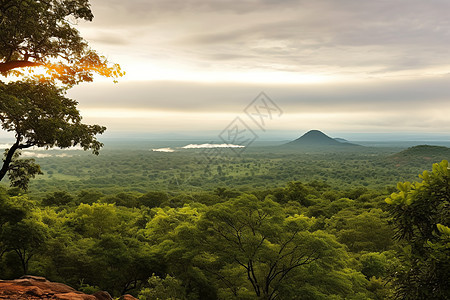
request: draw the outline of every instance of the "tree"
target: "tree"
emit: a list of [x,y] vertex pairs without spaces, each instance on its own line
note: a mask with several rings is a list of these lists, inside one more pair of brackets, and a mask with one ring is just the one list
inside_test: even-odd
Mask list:
[[101,192],[90,190],[83,190],[78,193],[77,198],[76,200],[78,204],[83,203],[88,204],[92,204],[97,201],[104,196]]
[[50,206],[54,205],[59,206],[67,205],[71,203],[75,204],[74,203],[74,199],[71,195],[64,191],[59,191],[51,194],[49,194],[45,197],[43,198],[42,203],[42,204],[46,206]]
[[36,253],[40,251],[45,242],[47,235],[47,228],[42,222],[29,218],[30,219],[25,219],[15,224],[8,226],[3,230],[2,237],[3,242],[6,244],[9,250],[13,250],[17,255],[20,260],[22,266],[23,274],[27,274],[29,262]]
[[0,261],[5,253],[9,250],[9,245],[5,241],[3,237],[5,230],[8,226],[13,225],[19,222],[26,217],[26,210],[18,205],[12,201],[8,195],[7,197],[6,191],[2,188],[0,188]]
[[350,209],[344,209],[337,213],[328,222],[328,227],[333,234],[337,237],[339,242],[346,244],[351,252],[357,253],[363,251],[368,251],[372,252],[389,250],[393,243],[392,240],[392,232],[388,224],[387,218],[388,214],[379,209],[373,209],[361,212],[360,210]]
[[47,77],[58,80],[67,85],[72,85],[84,81],[92,81],[94,72],[109,77],[117,77],[123,74],[118,64],[110,65],[107,60],[88,47],[88,43],[81,37],[77,29],[72,25],[79,20],[92,21],[93,17],[88,0],[0,0],[0,74],[6,75],[12,72],[16,75],[23,75],[22,67],[36,67],[40,66],[45,68]]
[[372,277],[377,277],[379,278],[384,277],[388,266],[388,259],[384,253],[372,252],[361,254],[360,261],[362,265],[362,269],[361,272],[365,275],[368,280]]
[[154,271],[157,275],[159,271],[175,277],[183,283],[188,299],[217,299],[216,293],[211,281],[212,278],[203,272],[198,267],[193,264],[194,258],[205,251],[205,246],[202,242],[201,236],[203,232],[197,228],[197,224],[206,206],[199,204],[187,204],[180,208],[155,208],[151,210],[153,216],[146,226],[144,232],[149,244],[151,245],[152,250],[166,268]]
[[29,179],[41,171],[32,160],[19,160],[16,151],[33,147],[42,147],[49,148],[56,147],[65,148],[79,145],[85,150],[92,149],[94,154],[98,154],[103,144],[96,139],[95,135],[103,133],[107,128],[97,125],[86,125],[81,122],[82,118],[76,106],[77,102],[65,97],[62,93],[62,89],[57,87],[50,82],[20,81],[7,84],[0,83],[0,122],[4,130],[15,134],[16,141],[6,152],[0,172],[0,181],[8,172],[12,184],[26,189]]
[[186,299],[186,293],[184,287],[182,286],[182,282],[173,277],[167,274],[165,278],[162,278],[153,274],[148,280],[149,288],[142,289],[138,297],[143,300],[156,300],[160,299],[175,300],[179,300]]
[[115,233],[113,234],[103,234],[100,238],[95,240],[95,244],[89,250],[87,254],[91,259],[93,268],[96,272],[91,280],[96,285],[100,286],[107,290],[114,295],[122,295],[134,290],[139,291],[142,286],[146,281],[148,277],[159,264],[153,257],[148,250],[149,246],[133,237],[128,237],[122,233]]
[[390,212],[395,228],[395,236],[403,245],[401,256],[403,268],[396,271],[395,277],[397,290],[397,294],[404,299],[450,299],[450,288],[448,284],[448,276],[450,268],[450,172],[448,161],[444,160],[440,163],[433,164],[432,172],[425,171],[419,177],[423,180],[419,182],[413,182],[397,183],[398,192],[392,194],[386,201],[390,206]]
[[[0,81],[0,121],[4,130],[15,133],[16,142],[7,150],[0,173],[0,181],[8,174],[11,184],[26,189],[30,178],[42,173],[33,160],[19,160],[20,150],[35,146],[48,148],[55,147],[65,148],[80,145],[84,150],[91,149],[97,154],[102,145],[94,136],[104,132],[106,128],[98,125],[88,125],[81,123],[81,116],[76,108],[77,102],[64,97],[65,90],[83,81],[92,81],[94,74],[116,78],[123,75],[119,65],[110,63],[104,58],[88,47],[88,43],[81,37],[77,29],[72,25],[79,20],[90,21],[94,18],[88,0],[0,0],[0,75],[15,75],[21,77],[21,81],[6,83]],[[34,73],[35,67],[42,67],[41,72]],[[57,82],[63,87],[56,87]],[[27,70],[31,75],[25,76]]]
[[93,205],[81,204],[77,207],[71,216],[71,227],[73,227],[74,231],[85,236],[98,239],[107,234],[113,234],[117,229],[120,224],[116,208],[114,204],[110,204],[94,203]]
[[[41,171],[40,166],[36,164],[34,159],[19,159],[21,152],[15,152],[12,156],[11,163],[6,167],[11,186],[19,188],[23,190],[27,190],[29,180],[35,177],[36,174],[43,174]],[[4,177],[3,166],[0,170],[0,180]],[[6,149],[4,156],[8,159],[8,153],[11,149]]]
[[148,192],[137,199],[138,204],[146,206],[150,208],[158,207],[159,206],[163,203],[168,201],[168,194],[164,192],[152,191]]
[[[316,262],[328,260],[331,265],[331,257],[338,258],[342,247],[329,235],[320,231],[312,232],[310,230],[313,220],[301,215],[286,216],[281,206],[268,198],[262,201],[251,195],[244,195],[236,199],[215,205],[204,216],[200,222],[200,231],[206,232],[204,246],[207,251],[202,257],[196,259],[203,263],[203,268],[217,278],[231,293],[230,297],[249,297],[248,290],[253,291],[253,296],[266,300],[275,299],[280,296],[279,292],[286,280],[297,270],[302,267]],[[244,286],[245,280],[250,285]]]

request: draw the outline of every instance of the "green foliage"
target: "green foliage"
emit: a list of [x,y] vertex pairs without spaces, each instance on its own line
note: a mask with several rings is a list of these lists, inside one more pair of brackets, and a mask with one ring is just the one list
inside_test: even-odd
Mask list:
[[168,197],[167,193],[154,191],[153,192],[149,192],[143,195],[136,200],[138,201],[139,205],[143,205],[150,208],[158,207],[163,203],[168,201]]
[[27,190],[29,180],[37,174],[42,174],[39,166],[35,164],[33,159],[20,160],[18,151],[32,147],[41,147],[50,148],[55,147],[66,148],[78,145],[85,150],[91,149],[96,155],[103,144],[96,139],[95,135],[103,133],[107,128],[97,125],[87,125],[82,123],[80,114],[76,107],[77,102],[65,97],[62,91],[49,82],[13,82],[6,84],[0,83],[0,120],[3,130],[15,133],[16,142],[6,152],[0,172],[0,180],[8,173],[11,185]]
[[86,288],[97,286],[104,290],[108,290],[111,294],[120,295],[129,292],[137,292],[153,271],[161,269],[157,260],[151,253],[147,243],[143,240],[142,236],[137,234],[138,228],[134,226],[134,221],[140,218],[140,212],[126,209],[118,209],[113,205],[96,203],[92,205],[82,204],[77,207],[67,206],[65,210],[61,210],[56,207],[47,207],[45,211],[40,212],[43,222],[51,228],[49,236],[46,242],[46,248],[45,255],[41,253],[39,257],[42,265],[33,265],[35,273],[38,269],[40,274],[56,280],[65,282],[75,287]]
[[106,128],[98,125],[88,125],[81,123],[82,118],[76,106],[77,102],[64,96],[62,89],[55,87],[51,82],[43,82],[28,81],[24,82],[13,82],[6,84],[0,84],[0,118],[3,130],[15,133],[17,143],[21,145],[21,149],[33,146],[50,148],[55,147],[66,148],[78,145],[85,150],[92,149],[97,154],[102,144],[96,140],[95,135],[103,133]]
[[[39,219],[39,215],[28,213],[22,213],[23,218],[16,223],[17,219],[12,222],[8,222],[2,226],[1,235],[1,245],[5,251],[14,251],[21,263],[21,267],[23,272],[22,274],[27,274],[30,260],[38,253],[44,249],[46,240],[48,236],[48,227]],[[25,199],[14,199],[15,201],[19,200],[20,202],[27,201],[26,197]]]
[[118,226],[118,216],[114,204],[107,204],[95,203],[92,205],[84,204],[80,204],[72,214],[71,217],[72,220],[71,225],[75,231],[87,237],[96,238],[100,238],[102,235],[107,234],[114,233]]
[[[220,189],[188,191],[182,189],[166,191],[140,191],[124,188],[105,193],[79,185],[75,186],[73,192],[58,191],[40,197],[33,192],[29,198],[20,194],[19,190],[0,190],[0,250],[0,277],[7,279],[21,275],[22,257],[14,249],[26,249],[27,255],[32,254],[27,267],[29,273],[45,276],[52,280],[63,282],[86,291],[94,291],[95,286],[116,296],[127,293],[152,299],[274,299],[390,299],[395,297],[388,275],[396,273],[397,291],[403,291],[400,284],[417,292],[418,282],[431,274],[436,278],[443,278],[447,267],[450,230],[443,210],[429,208],[427,217],[435,223],[430,237],[421,237],[419,229],[413,229],[415,246],[403,238],[399,243],[391,239],[395,231],[389,225],[389,214],[385,211],[387,205],[395,210],[407,210],[409,215],[419,221],[426,219],[408,208],[428,199],[446,199],[445,168],[436,168],[432,173],[424,176],[428,183],[401,186],[399,206],[381,201],[385,192],[356,186],[346,189],[316,181],[310,183],[293,181],[283,187],[249,188],[238,190]],[[17,229],[25,237],[15,244],[12,238]],[[83,162],[87,156],[77,156],[66,161]],[[39,230],[25,234],[27,224]],[[225,175],[230,169],[224,163],[220,168]],[[400,235],[400,224],[415,224],[401,219],[397,228]],[[439,211],[440,217],[428,215]],[[415,197],[408,196],[414,189]],[[107,166],[114,166],[113,160]]]
[[181,208],[157,208],[153,210],[154,214],[153,218],[147,223],[144,233],[152,247],[152,251],[159,256],[166,266],[166,273],[171,274],[178,279],[183,281],[189,299],[216,299],[215,292],[211,282],[199,268],[193,264],[194,258],[202,251],[201,234],[196,225],[200,219],[204,206],[198,204],[193,206],[187,205]]
[[[66,89],[80,82],[92,80],[95,73],[108,77],[116,78],[123,75],[119,65],[111,65],[106,59],[89,48],[87,43],[73,26],[73,21],[80,20],[91,21],[93,17],[88,0],[53,0],[45,1],[23,0],[5,0],[0,2],[0,75],[6,76],[11,74],[22,77],[20,81],[4,83],[0,79],[0,120],[3,130],[14,133],[15,142],[6,152],[0,172],[0,181],[8,174],[10,185],[27,190],[29,179],[42,172],[32,159],[18,159],[17,151],[33,147],[44,147],[48,149],[54,147],[65,148],[78,145],[85,150],[90,149],[97,155],[102,145],[94,136],[104,132],[106,128],[98,125],[88,125],[81,123],[81,117],[76,107],[76,102],[64,96]],[[27,69],[31,76],[26,76],[23,68],[39,66],[44,68],[45,73],[35,75],[32,68]],[[64,88],[56,87],[57,83],[63,84]]]
[[373,277],[380,278],[385,277],[386,275],[388,261],[385,255],[382,253],[374,252],[376,253],[371,253],[361,254],[360,261],[362,265],[362,269],[361,272],[369,279]]
[[175,300],[181,300],[186,299],[186,293],[181,281],[169,275],[164,278],[162,278],[153,274],[148,280],[149,287],[142,290],[139,295],[139,299],[144,300],[156,300],[160,299]]
[[443,157],[447,158],[450,157],[450,148],[441,146],[423,145],[417,145],[419,146],[414,146],[393,155],[389,158],[400,164],[413,164],[422,161],[440,161]]
[[101,192],[89,190],[83,190],[79,192],[77,196],[77,203],[93,204],[93,203],[98,201],[98,200],[104,196]]
[[98,291],[100,290],[100,288],[95,286],[92,286],[88,284],[81,282],[78,288],[78,290],[86,294],[93,294]]
[[371,292],[372,298],[376,300],[391,299],[395,298],[391,290],[385,287],[390,285],[390,284],[384,280],[380,278],[372,277],[372,279],[371,277],[367,286],[367,290]]
[[[197,163],[201,153],[187,150],[170,153],[150,152],[146,149],[157,147],[143,142],[133,144],[133,149],[116,148],[115,142],[109,141],[108,148],[102,150],[102,155],[98,157],[91,156],[80,151],[47,151],[48,157],[36,157],[36,162],[42,165],[42,170],[46,174],[29,183],[33,193],[47,193],[62,189],[75,193],[81,190],[97,190],[105,194],[117,194],[121,192],[134,192],[145,193],[152,190],[168,194],[168,198],[183,191],[186,195],[169,206],[180,206],[193,200],[190,195],[214,191],[218,197],[211,204],[235,197],[244,192],[268,191],[269,185],[276,202],[283,203],[297,201],[304,205],[313,206],[317,204],[317,199],[333,201],[345,198],[369,205],[375,201],[375,197],[386,198],[386,187],[393,188],[398,179],[413,180],[416,174],[430,167],[429,161],[425,160],[405,165],[394,166],[388,155],[397,150],[384,149],[368,150],[364,152],[328,154],[312,153],[299,155],[278,153],[272,154],[249,148],[243,155],[242,160],[237,159],[228,163],[213,161],[210,167],[211,173],[205,172],[207,168],[204,163]],[[286,196],[283,190],[287,188],[286,182],[303,185],[306,190],[304,196],[298,191]],[[222,166],[223,176],[219,176],[215,171],[218,165]],[[328,187],[311,184],[315,181],[321,183],[326,182]],[[217,187],[225,189],[223,195]],[[181,142],[174,146],[184,146]],[[443,153],[441,159],[447,158]],[[49,171],[53,172],[50,177]]]
[[27,212],[25,207],[21,206],[18,202],[11,199],[6,193],[4,189],[0,188],[0,262],[2,259],[4,254],[11,250],[11,246],[7,237],[6,240],[4,237],[8,236],[10,231],[10,227],[15,225],[26,217]]
[[[31,178],[35,178],[36,175],[41,175],[43,174],[38,164],[36,164],[34,159],[19,159],[21,151],[15,152],[9,165],[7,170],[8,174],[8,178],[10,182],[11,186],[19,188],[23,190],[27,190],[29,182]],[[8,155],[8,150],[6,150],[4,156],[7,157]]]
[[368,251],[372,252],[377,251],[382,252],[390,249],[393,245],[392,238],[393,234],[391,229],[388,224],[388,214],[379,209],[372,209],[368,211],[361,212],[356,210],[348,209],[340,211],[331,218],[328,223],[328,226],[337,237],[340,242],[346,244],[351,252],[355,252]]
[[[268,199],[262,201],[249,195],[244,195],[236,199],[216,205],[206,212],[200,224],[200,229],[206,232],[204,248],[209,251],[199,258],[205,268],[223,284],[223,289],[227,289],[236,297],[248,295],[248,291],[252,289],[254,297],[260,297],[264,299],[276,299],[286,280],[299,269],[314,263],[326,265],[332,269],[338,262],[334,259],[341,255],[342,247],[329,235],[320,231],[313,232],[309,231],[315,220],[299,215],[285,216],[282,207],[278,204]],[[246,285],[241,285],[244,280],[248,281]]]
[[16,201],[9,196],[4,189],[0,187],[0,226],[7,224],[13,224],[18,222],[24,218],[26,214],[26,207],[22,206],[20,202]]
[[59,191],[61,192],[55,192],[46,196],[42,201],[42,204],[46,206],[53,206],[53,205],[57,206],[61,206],[66,205],[72,203],[74,203],[74,199],[71,195],[64,191]]
[[391,207],[391,214],[396,230],[396,238],[405,243],[402,256],[403,268],[396,273],[397,287],[397,293],[406,299],[427,299],[431,297],[444,298],[450,297],[450,290],[448,284],[448,272],[450,268],[450,246],[447,228],[450,224],[449,202],[450,198],[450,174],[447,160],[434,164],[432,172],[425,171],[420,177],[423,181],[411,183],[407,182],[397,184],[398,191],[385,200]]
[[0,34],[2,38],[0,42],[0,73],[7,74],[12,71],[15,75],[24,75],[21,70],[17,71],[16,68],[43,66],[47,71],[46,78],[56,79],[67,85],[72,85],[82,81],[92,81],[94,73],[110,77],[117,77],[123,74],[118,64],[110,66],[107,60],[89,48],[87,43],[80,35],[78,30],[73,27],[74,21],[79,20],[91,21],[93,17],[88,0],[56,0],[44,1],[24,0],[20,1],[14,0],[0,1]]

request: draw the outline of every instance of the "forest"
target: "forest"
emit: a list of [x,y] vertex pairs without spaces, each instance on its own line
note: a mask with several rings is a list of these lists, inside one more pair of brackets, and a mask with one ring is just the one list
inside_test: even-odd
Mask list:
[[117,296],[129,293],[144,299],[388,299],[400,296],[409,299],[445,299],[449,292],[447,283],[450,231],[448,227],[449,175],[448,163],[444,160],[423,173],[415,182],[405,182],[382,189],[367,187],[355,178],[352,187],[331,185],[324,181],[290,181],[283,185],[267,184],[262,189],[244,185],[242,189],[219,186],[211,190],[149,190],[142,192],[99,190],[81,184],[82,189],[69,191],[57,190],[38,196],[34,192],[24,193],[18,188],[1,188],[1,255],[0,278],[16,278],[24,274],[42,275],[53,280],[66,283],[88,293],[104,289]]
[[383,189],[389,186],[395,188],[397,181],[410,181],[415,179],[418,173],[430,168],[432,163],[450,158],[449,148],[434,146],[417,146],[406,149],[398,147],[365,147],[356,151],[332,152],[321,149],[308,152],[280,148],[275,146],[259,147],[251,147],[238,156],[230,150],[208,160],[201,150],[183,150],[171,153],[157,152],[139,145],[136,150],[120,147],[102,150],[102,154],[96,157],[79,150],[69,150],[30,151],[27,156],[33,157],[41,166],[43,173],[30,182],[30,190],[41,196],[46,193],[61,189],[73,193],[85,189],[94,189],[107,194],[123,192],[135,192],[144,193],[150,190],[156,190],[170,193],[183,191],[198,192],[224,187],[241,190],[263,188],[269,184],[274,187],[284,186],[288,181],[297,181],[308,182],[312,181],[325,182],[331,186],[353,188],[355,185],[375,189]]
[[[450,272],[450,153],[447,147],[416,144],[411,147],[345,145],[315,130],[314,135],[322,139],[318,144],[250,146],[236,154],[230,149],[214,152],[179,147],[173,152],[161,152],[151,147],[137,147],[123,140],[124,147],[110,148],[99,136],[106,131],[106,126],[85,123],[76,101],[67,96],[68,91],[79,84],[91,82],[100,77],[116,82],[126,74],[121,67],[90,47],[77,28],[77,24],[91,22],[94,17],[89,0],[0,0],[0,119],[4,152],[0,172],[0,281],[19,278],[23,275],[42,276],[52,281],[66,284],[88,294],[106,290],[115,298],[128,293],[142,300],[247,299],[273,300],[278,299],[355,299],[450,299],[448,279]],[[207,36],[199,36],[191,41],[215,40]],[[115,40],[115,46],[127,43]]]

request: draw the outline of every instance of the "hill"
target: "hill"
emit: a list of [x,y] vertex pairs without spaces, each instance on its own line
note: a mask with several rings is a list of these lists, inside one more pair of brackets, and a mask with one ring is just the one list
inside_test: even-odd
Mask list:
[[290,148],[298,147],[299,148],[318,148],[325,149],[331,147],[337,147],[360,146],[358,145],[347,142],[341,142],[340,139],[335,139],[330,137],[324,133],[318,130],[311,130],[306,133],[297,139],[283,145]]
[[400,163],[411,163],[425,161],[429,161],[436,162],[440,161],[444,159],[449,160],[450,158],[450,148],[442,146],[424,145],[414,146],[409,148],[405,150],[392,155],[390,158]]

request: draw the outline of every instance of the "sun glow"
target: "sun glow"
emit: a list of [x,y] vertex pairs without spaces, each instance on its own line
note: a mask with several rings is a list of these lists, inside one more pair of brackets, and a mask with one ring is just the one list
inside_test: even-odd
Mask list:
[[264,69],[246,69],[242,70],[230,69],[222,69],[216,68],[212,69],[206,68],[197,68],[181,64],[174,66],[169,63],[150,61],[145,61],[138,64],[134,62],[124,60],[121,64],[126,71],[126,75],[119,81],[162,81],[166,80],[175,81],[200,82],[210,83],[219,82],[260,83],[301,84],[309,84],[333,82],[338,80],[342,80],[345,78],[339,78],[334,75],[323,73],[285,71],[277,71],[270,68]]

